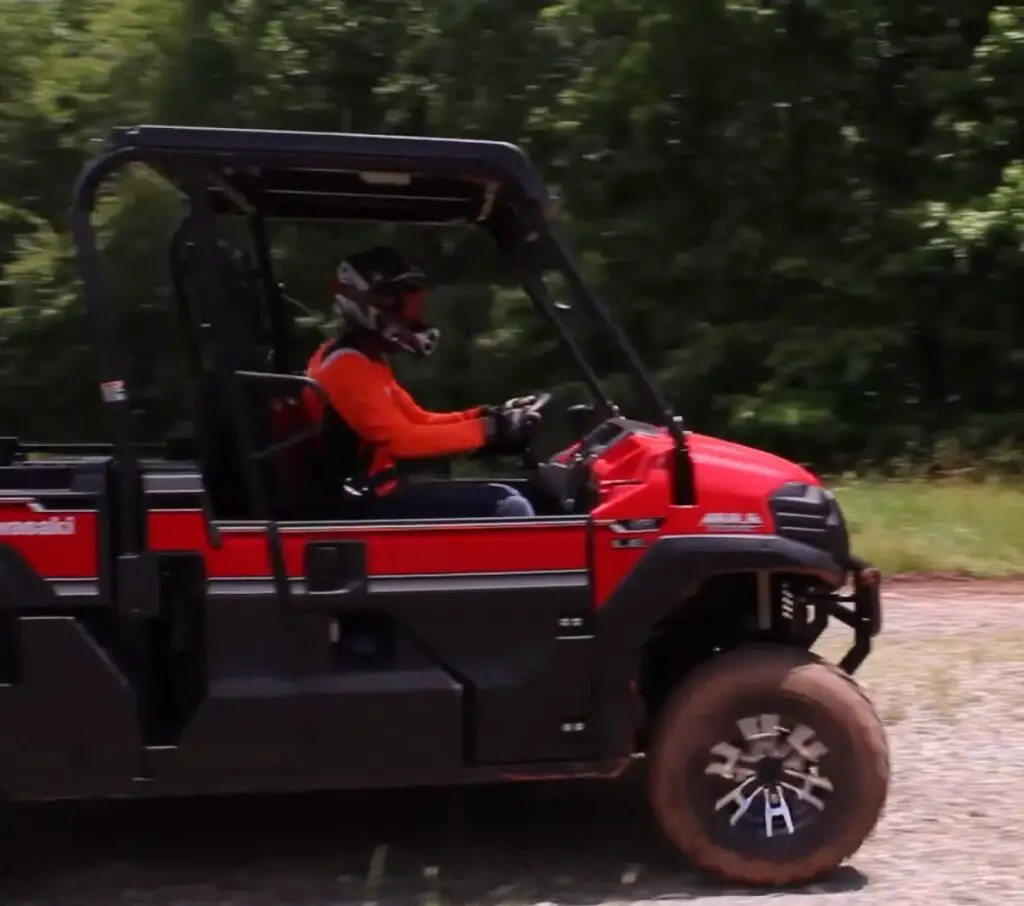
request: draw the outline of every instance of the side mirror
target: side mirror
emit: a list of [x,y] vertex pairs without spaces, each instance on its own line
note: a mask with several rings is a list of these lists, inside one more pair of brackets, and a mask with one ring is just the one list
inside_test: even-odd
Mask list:
[[580,439],[597,426],[598,421],[594,406],[586,404],[578,404],[570,407],[567,411],[567,419],[572,436],[576,439]]

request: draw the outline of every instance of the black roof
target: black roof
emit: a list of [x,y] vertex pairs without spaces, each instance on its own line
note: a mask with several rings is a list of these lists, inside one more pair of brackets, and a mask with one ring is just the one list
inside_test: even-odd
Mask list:
[[549,200],[542,178],[519,146],[496,141],[377,135],[143,125],[114,129],[111,138],[113,148],[134,148],[140,159],[180,187],[185,187],[185,167],[202,170],[211,201],[218,212],[233,213],[254,209],[269,217],[308,219],[405,221],[427,223],[487,221],[496,207],[514,201],[536,204],[543,213]]

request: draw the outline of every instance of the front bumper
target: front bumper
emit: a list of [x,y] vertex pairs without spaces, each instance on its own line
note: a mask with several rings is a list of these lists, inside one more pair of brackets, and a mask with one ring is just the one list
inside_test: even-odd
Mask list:
[[852,629],[854,637],[853,643],[839,663],[839,668],[852,675],[861,665],[870,653],[873,639],[882,631],[881,575],[879,570],[858,557],[850,556],[848,562],[852,590],[821,593],[814,596],[814,616],[808,629],[812,645],[818,638],[833,617]]

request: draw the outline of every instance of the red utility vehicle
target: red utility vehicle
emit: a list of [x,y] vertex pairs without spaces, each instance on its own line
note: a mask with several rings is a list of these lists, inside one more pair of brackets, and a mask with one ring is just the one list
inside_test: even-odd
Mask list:
[[[671,840],[698,865],[738,881],[771,884],[806,881],[851,856],[876,825],[888,788],[888,750],[880,720],[851,678],[881,627],[879,573],[852,555],[841,508],[813,474],[779,457],[686,430],[551,228],[546,187],[518,147],[495,142],[356,135],[142,126],[117,130],[76,186],[73,223],[112,443],[58,448],[0,439],[0,726],[0,788],[9,799],[89,798],[616,777],[646,757],[654,813]],[[287,417],[312,381],[294,371],[289,306],[273,274],[264,224],[277,219],[474,225],[489,232],[514,265],[526,292],[561,336],[595,395],[596,404],[569,412],[578,442],[546,462],[527,456],[515,484],[535,504],[536,518],[383,523],[360,518],[360,489],[334,472],[313,425]],[[131,441],[128,385],[91,216],[100,187],[127,164],[143,164],[178,188],[191,207],[173,245],[173,272],[194,371],[195,440],[152,450]],[[624,418],[603,391],[543,282],[548,270],[561,273],[579,310],[608,332],[660,416],[655,425]],[[809,652],[831,619],[850,627],[853,645],[836,666]],[[249,226],[250,254],[236,254],[224,242],[223,223],[232,216]]]

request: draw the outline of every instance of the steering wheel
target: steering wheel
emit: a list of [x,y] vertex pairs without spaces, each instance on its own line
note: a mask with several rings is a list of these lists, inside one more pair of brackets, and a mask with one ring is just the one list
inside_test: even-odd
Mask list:
[[[545,407],[549,404],[552,398],[552,394],[544,392],[537,395],[535,401],[526,409],[525,414],[527,418],[531,418],[534,429],[540,424],[540,416]],[[531,471],[536,471],[538,467],[538,462],[531,449],[531,444],[522,453],[521,460],[524,470]]]

